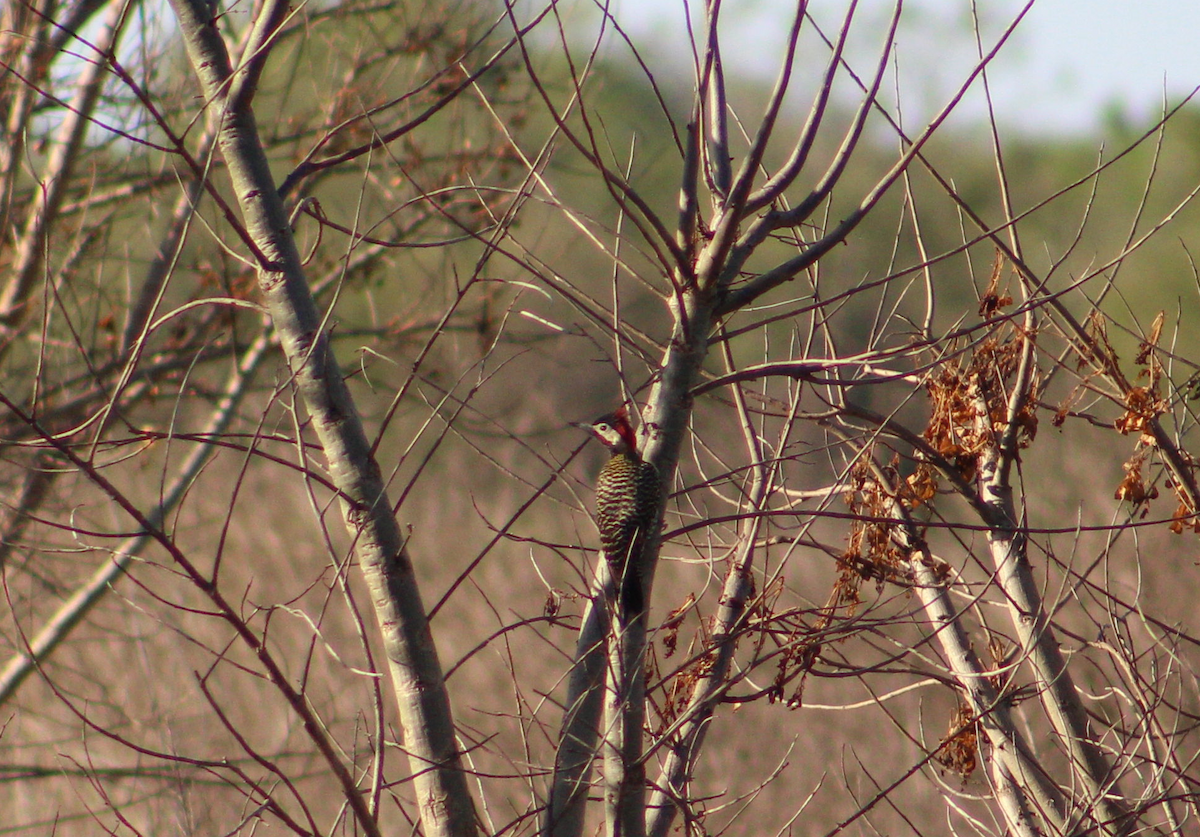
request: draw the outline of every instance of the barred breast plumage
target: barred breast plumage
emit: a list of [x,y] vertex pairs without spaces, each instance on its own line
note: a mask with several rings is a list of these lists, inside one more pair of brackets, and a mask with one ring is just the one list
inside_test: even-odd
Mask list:
[[638,563],[645,535],[654,524],[659,494],[659,476],[653,465],[641,459],[637,451],[634,433],[623,408],[616,412],[599,418],[592,423],[591,429],[609,448],[612,455],[599,474],[596,485],[596,520],[602,547],[618,591],[619,613],[623,616],[638,615],[644,608],[644,590]]

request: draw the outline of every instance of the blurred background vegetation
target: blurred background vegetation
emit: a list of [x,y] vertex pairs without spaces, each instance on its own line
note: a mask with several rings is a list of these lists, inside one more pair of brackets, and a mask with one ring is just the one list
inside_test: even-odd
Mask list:
[[[513,50],[445,109],[364,161],[313,175],[299,187],[314,214],[366,237],[358,242],[301,214],[294,223],[307,266],[405,525],[443,660],[473,768],[514,779],[480,786],[498,826],[526,815],[552,755],[557,721],[551,698],[560,687],[595,538],[587,509],[601,457],[568,422],[589,419],[644,387],[668,336],[655,257],[594,171],[558,138],[535,198],[518,197],[528,167],[514,147],[536,154],[553,127]],[[146,833],[223,833],[240,817],[215,769],[151,759],[102,732],[191,759],[229,759],[236,729],[253,729],[255,745],[287,766],[328,824],[340,804],[286,706],[252,674],[253,663],[161,552],[151,549],[0,714],[0,807],[10,812],[7,833],[93,833],[98,819],[120,834],[105,806],[126,810]],[[48,273],[62,271],[60,311],[3,357],[5,388],[49,409],[93,381],[110,394],[55,428],[75,433],[102,413],[109,431],[89,437],[105,474],[140,502],[153,503],[204,422],[236,351],[257,335],[262,317],[249,309],[196,304],[152,329],[129,379],[97,372],[128,360],[121,338],[139,276],[153,260],[182,176],[171,159],[144,143],[166,140],[125,89],[98,111],[128,137],[95,126],[47,257]],[[239,412],[237,435],[196,480],[167,527],[240,598],[245,617],[264,631],[360,769],[369,762],[374,687],[354,606],[336,603],[348,543],[328,491],[291,473],[320,468],[276,356]],[[279,182],[312,153],[334,154],[419,115],[465,79],[466,64],[505,42],[490,5],[416,3],[346,14],[336,3],[309,7],[274,50],[255,106]],[[859,679],[852,695],[833,665],[804,679],[803,707],[751,699],[721,708],[696,777],[697,796],[710,796],[708,833],[779,833],[809,792],[831,822],[877,793],[938,740],[957,704],[946,684],[911,690],[881,705]],[[1041,135],[1004,128],[1003,157],[1030,265],[1065,288],[1174,211],[1200,181],[1200,108],[1187,105],[1164,126],[1115,118],[1096,134]],[[960,251],[970,225],[919,166],[910,185],[925,251],[917,249],[908,200],[899,188],[818,266],[822,294],[868,284],[933,259],[937,332],[972,321],[993,269],[990,247]],[[679,185],[681,131],[693,98],[685,64],[648,78],[626,51],[600,54],[587,79],[588,121],[608,158],[664,218],[673,216]],[[0,646],[9,658],[132,526],[87,478],[66,472],[35,525],[13,545],[4,568],[10,616]],[[1165,311],[1171,356],[1197,358],[1200,285],[1192,257],[1200,222],[1191,204],[1119,266],[1121,280],[1099,303],[1128,376],[1146,324]],[[1113,514],[1126,451],[1114,454],[1114,433],[1073,420],[1069,434],[1045,424],[1035,442],[1040,470],[1030,474],[1031,525],[1071,527],[1083,507]],[[207,201],[176,261],[158,312],[214,298],[254,303],[254,280],[222,215]],[[664,616],[693,596],[703,604],[682,627],[677,652],[658,639],[653,662],[665,676],[687,654],[719,592],[720,572],[708,558],[733,541],[721,527],[666,546],[654,606]],[[1136,536],[1156,564],[1113,567],[1113,587],[1134,599],[1154,597],[1157,619],[1191,623],[1195,542],[1158,529]],[[983,219],[1000,223],[995,154],[987,125],[956,121],[944,126],[924,152]],[[202,132],[190,72],[159,7],[142,10],[164,34],[124,43],[187,142]],[[916,333],[875,328],[889,307],[920,320],[898,291],[904,279],[847,298],[828,319],[840,354],[906,344]],[[868,619],[829,632],[830,656],[877,660],[921,639],[910,629],[871,630],[913,605],[903,590],[863,588]],[[897,159],[896,140],[877,116],[826,212],[835,222]],[[703,483],[739,437],[716,397],[696,404],[695,436],[710,445],[682,470],[682,485]],[[800,623],[826,603],[840,570],[815,549],[780,579]],[[904,813],[874,812],[875,828],[901,834],[914,811],[929,828],[946,814],[935,784],[912,785]],[[738,364],[804,340],[798,317],[785,317],[732,347]],[[734,111],[756,119],[771,83],[751,73],[727,79]],[[618,307],[629,340],[619,357],[597,311],[572,292]],[[548,79],[566,79],[562,50],[548,37],[530,57]],[[10,486],[31,466],[11,420],[6,431]],[[902,740],[882,715],[920,717],[930,740]],[[850,399],[880,409],[900,406],[888,387],[857,387]],[[803,90],[783,113],[782,135],[793,136],[808,112]],[[667,526],[722,513],[718,502],[697,498]],[[822,485],[821,440],[807,438],[814,472],[794,488]],[[784,239],[766,246],[748,268],[770,264],[796,248]],[[36,191],[27,175],[6,209],[11,224]],[[772,316],[771,299],[725,324],[730,331]],[[908,668],[872,680],[881,691],[913,684]],[[802,54],[795,72],[817,77],[826,59]],[[829,158],[841,134],[823,131],[814,156]],[[804,276],[786,296],[793,306],[815,293]],[[1082,553],[1112,547],[1098,534],[1073,542]],[[984,793],[983,780],[946,775],[946,784]],[[349,603],[367,600],[356,575],[345,574]],[[1194,367],[1168,368],[1174,387],[1185,387]],[[41,128],[58,120],[57,102],[45,100]],[[833,545],[846,539],[834,522],[818,530]],[[402,97],[378,122],[360,114]],[[259,455],[278,457],[288,467],[252,468]],[[45,152],[32,140],[25,152],[36,170]],[[141,382],[135,409],[117,394]],[[537,492],[564,462],[568,478]],[[508,212],[499,250],[489,233]],[[848,108],[828,119],[833,128],[850,123]],[[232,720],[225,729],[213,719],[215,704]],[[332,127],[360,120],[320,142]]]

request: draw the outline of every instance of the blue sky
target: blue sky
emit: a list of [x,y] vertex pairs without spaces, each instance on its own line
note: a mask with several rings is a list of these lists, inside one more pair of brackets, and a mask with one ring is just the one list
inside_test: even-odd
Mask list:
[[[1007,124],[1038,132],[1068,133],[1097,129],[1114,109],[1140,121],[1161,111],[1164,91],[1172,104],[1200,84],[1200,0],[1037,0],[989,75],[998,112]],[[905,94],[914,119],[940,105],[970,65],[972,47],[969,0],[907,0],[898,53]],[[788,0],[724,0],[726,58],[771,75],[792,5]],[[683,47],[682,38],[667,42],[662,35],[681,31],[683,0],[617,0],[617,16],[643,47],[654,42]],[[856,65],[867,70],[873,47],[892,7],[890,1],[861,0],[858,16],[863,48]],[[997,35],[1025,4],[1011,0],[978,0],[986,34]],[[846,0],[812,0],[811,8],[831,24]],[[981,100],[976,99],[965,112],[982,114]]]
[[1161,110],[1164,91],[1172,104],[1200,85],[1200,3],[1195,0],[1046,0],[1036,3],[1024,25],[1012,58],[1013,72],[1003,85],[1006,109],[1017,104],[1022,96],[1031,102],[1036,121],[1052,129],[1088,128],[1098,124],[1098,114],[1115,102],[1136,118],[1148,118]]

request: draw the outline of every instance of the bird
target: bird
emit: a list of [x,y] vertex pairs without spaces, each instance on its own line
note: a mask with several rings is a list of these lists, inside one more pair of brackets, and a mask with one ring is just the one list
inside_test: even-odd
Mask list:
[[604,556],[609,566],[617,596],[617,615],[625,623],[644,611],[644,588],[638,563],[646,535],[654,522],[659,496],[660,484],[657,469],[641,457],[626,406],[581,425],[588,430],[608,448],[611,456],[598,475],[595,494],[596,521]]

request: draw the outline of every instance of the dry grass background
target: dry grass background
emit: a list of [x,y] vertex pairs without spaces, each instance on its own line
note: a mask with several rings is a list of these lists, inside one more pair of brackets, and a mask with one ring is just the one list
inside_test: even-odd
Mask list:
[[[621,397],[619,369],[633,391],[648,381],[667,329],[650,256],[582,162],[563,152],[546,171],[558,197],[525,204],[504,243],[511,258],[485,259],[478,239],[423,251],[387,251],[348,275],[336,299],[326,292],[338,354],[391,485],[427,606],[442,601],[432,624],[487,830],[531,833],[552,762],[564,687],[596,541],[587,508],[602,454],[567,424],[611,408]],[[232,766],[322,833],[353,833],[342,796],[294,713],[202,591],[163,550],[151,546],[0,712],[0,833],[228,834],[265,827]],[[909,588],[864,580],[859,604],[821,618],[842,573],[828,551],[780,542],[762,547],[763,630],[738,655],[746,678],[719,709],[691,788],[705,819],[689,824],[701,834],[825,833],[923,762],[942,737],[958,704]],[[364,787],[371,783],[376,737],[385,738],[381,822],[389,834],[414,828],[403,748],[373,618],[339,513],[278,353],[263,368],[222,449],[197,478],[164,528],[205,574],[220,566],[218,586],[304,695]],[[1072,669],[1096,718],[1134,730],[1137,686],[1166,701],[1180,730],[1200,713],[1195,686],[1194,535],[1132,529],[1072,534],[1070,527],[1124,520],[1113,494],[1134,441],[1076,419],[1056,430],[1047,418],[1071,386],[1056,383],[1020,472],[1029,525],[1064,530],[1034,537],[1039,579],[1067,647],[1082,661]],[[419,190],[458,189],[478,177],[510,190],[522,175],[494,119],[472,99],[363,169],[316,182],[329,217],[377,220],[410,199],[426,226],[380,223],[373,234],[442,239],[513,205],[501,189],[483,199],[419,201]],[[5,358],[4,391],[28,394],[116,353],[110,333],[129,303],[125,281],[149,261],[168,190],[114,209],[56,305],[87,327],[29,322],[30,341]],[[67,467],[4,565],[6,611],[0,651],[7,660],[137,525],[82,473]],[[366,91],[400,90],[465,43],[468,27],[448,29],[445,41],[396,38],[392,54],[348,84],[341,104],[314,95],[376,42],[352,25],[286,45],[279,77],[269,76],[260,105],[281,169]],[[202,424],[229,367],[227,358],[152,380],[153,396],[118,410],[97,447],[71,436],[104,476],[140,509],[155,504]],[[678,628],[653,635],[655,671],[674,675],[708,630],[736,529],[721,523],[668,542],[654,591],[654,623],[694,600]],[[727,398],[699,399],[668,528],[738,511],[746,452]],[[986,819],[987,782],[926,764],[843,834],[949,833],[947,799]],[[601,67],[593,108],[615,149],[630,135],[647,144],[639,186],[656,206],[673,207],[675,175],[651,94],[620,65]],[[1165,233],[1126,264],[1130,282],[1110,316],[1132,329],[1162,308],[1177,312],[1171,350],[1183,358],[1197,345],[1186,250]],[[839,292],[916,259],[900,196],[819,266],[822,293]],[[198,228],[181,258],[163,308],[208,296],[252,296],[243,268]],[[1059,272],[1079,276],[1127,222],[1147,173],[1145,151],[1103,182],[1083,243]],[[875,341],[903,344],[912,303],[876,320],[895,299],[883,291],[819,313],[847,354]],[[845,459],[816,422],[798,422],[787,435],[786,489],[828,487]],[[777,659],[750,670],[755,649],[820,638],[822,659],[805,678],[802,703],[743,699],[770,686]],[[1041,197],[1091,165],[1091,149],[1015,140],[1013,157],[1024,162],[1019,187]],[[986,247],[935,267],[940,329],[971,314],[994,252]],[[155,333],[155,350],[191,352],[254,334],[254,313],[213,321],[189,315]],[[939,152],[987,213],[998,213],[986,148],[966,133],[944,140]],[[1155,188],[1151,216],[1195,181],[1194,114],[1183,113],[1163,148],[1173,179]],[[931,543],[974,594],[987,582],[981,532],[931,530]],[[1045,261],[1069,243],[1083,208],[1073,193],[1022,227]],[[805,314],[755,331],[732,347],[738,364],[791,353],[812,325]],[[513,105],[506,126],[542,138],[548,122],[508,64],[488,102]],[[930,404],[898,387],[860,388],[850,400],[896,413],[920,433]],[[316,248],[312,277],[336,277],[348,243],[302,217],[298,235]],[[961,242],[959,217],[918,183],[933,252]],[[563,291],[610,302],[617,273],[623,325],[632,339],[617,362],[611,329]],[[895,153],[873,143],[833,202],[840,210]],[[4,488],[11,497],[32,460],[16,440],[6,440]],[[993,594],[972,615],[977,652],[986,650],[984,623],[1009,632]],[[832,551],[846,548],[848,523],[832,518],[811,530]],[[92,148],[93,171],[115,171],[124,147]],[[1048,740],[1046,722],[1031,710],[1020,717],[1032,741]],[[770,383],[757,392],[767,406],[787,401],[787,384]],[[64,221],[57,248],[88,227],[80,213]],[[784,540],[809,519],[809,507],[771,533]],[[1138,335],[1111,332],[1127,363]],[[693,669],[651,696],[660,709]],[[1116,602],[1065,571],[1085,568]],[[1170,228],[1186,241],[1194,223],[1188,211]],[[1191,430],[1190,401],[1174,402],[1183,431]],[[460,314],[430,330],[463,289]],[[1178,735],[1180,759],[1193,757],[1193,735]],[[765,439],[778,433],[782,418],[762,417]],[[495,534],[530,498],[535,499],[498,541]],[[125,177],[154,162],[131,154]],[[1171,370],[1180,385],[1194,367],[1181,361]],[[411,35],[421,14],[398,11]],[[408,378],[427,341],[433,346],[414,378]],[[608,251],[622,235],[621,269]],[[948,518],[964,510],[944,497]]]

